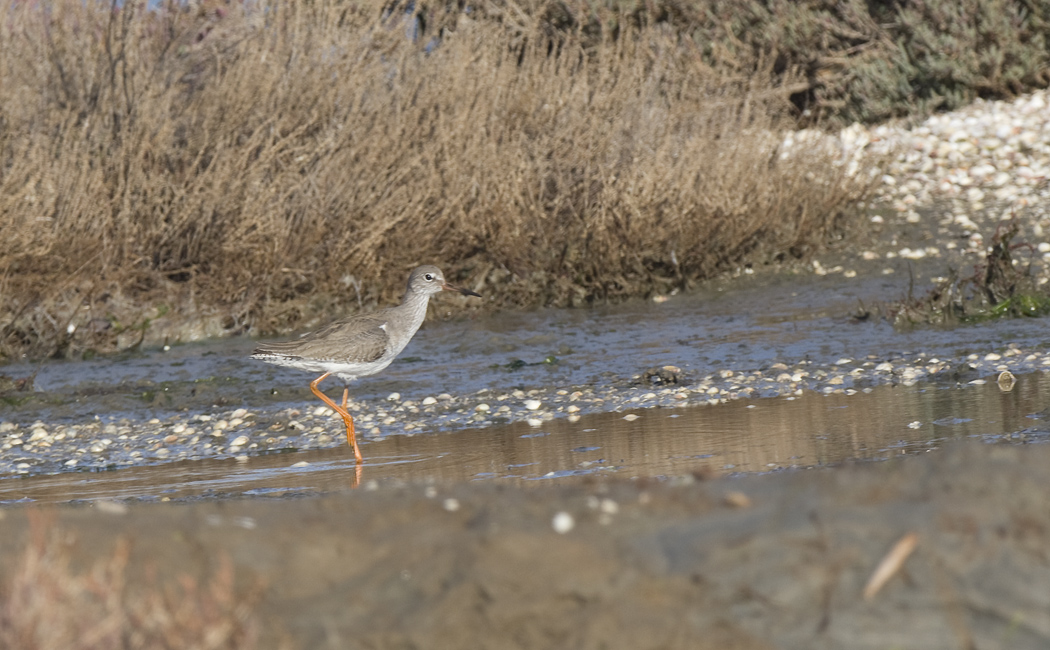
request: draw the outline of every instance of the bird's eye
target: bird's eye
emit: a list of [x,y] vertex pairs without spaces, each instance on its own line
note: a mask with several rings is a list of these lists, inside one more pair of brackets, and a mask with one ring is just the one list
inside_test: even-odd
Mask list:
[[428,273],[424,276],[427,281],[432,281],[434,280],[434,276],[432,274]]

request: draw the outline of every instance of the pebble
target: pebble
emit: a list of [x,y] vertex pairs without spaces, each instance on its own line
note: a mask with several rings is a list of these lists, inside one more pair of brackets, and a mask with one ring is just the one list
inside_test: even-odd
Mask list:
[[723,500],[726,505],[734,508],[741,509],[750,508],[753,504],[752,499],[744,493],[739,491],[729,491],[724,495]]
[[538,410],[542,405],[542,401],[533,399],[531,400],[526,400],[524,403],[525,408],[531,411]]
[[119,516],[127,514],[129,509],[127,505],[116,501],[106,500],[99,500],[94,503],[94,506],[97,511],[107,514]]
[[554,515],[552,522],[552,527],[556,533],[565,534],[571,531],[575,525],[575,521],[572,515],[567,512],[561,511]]
[[882,193],[889,200],[903,199],[909,187],[918,192],[917,200],[927,201],[942,197],[976,204],[989,197],[1011,203],[1018,203],[1035,194],[1039,183],[1050,176],[1050,112],[1047,108],[1047,92],[1042,90],[1014,100],[990,102],[979,100],[961,110],[932,116],[914,128],[876,127],[871,133],[883,138],[884,146],[901,146],[901,153],[889,167],[888,177],[896,181],[883,186]]
[[[1011,100],[997,101],[978,100],[954,112],[935,114],[916,125],[886,124],[867,127],[857,123],[834,134],[822,134],[812,129],[785,134],[781,156],[786,158],[821,147],[839,157],[850,176],[862,180],[873,177],[879,180],[872,206],[886,206],[904,222],[914,224],[938,220],[935,225],[947,251],[959,248],[960,253],[983,254],[985,250],[984,236],[994,231],[1000,221],[1016,215],[1025,228],[1021,234],[1050,262],[1050,241],[1045,241],[1050,224],[1047,184],[1050,179],[1050,91],[1043,89]],[[911,247],[890,251],[884,257],[916,260],[943,254],[939,247]],[[815,261],[814,272],[820,276],[834,271]],[[869,218],[876,224],[886,223],[885,209]],[[879,254],[865,250],[862,259],[878,259]],[[882,274],[893,274],[896,269],[884,268]]]

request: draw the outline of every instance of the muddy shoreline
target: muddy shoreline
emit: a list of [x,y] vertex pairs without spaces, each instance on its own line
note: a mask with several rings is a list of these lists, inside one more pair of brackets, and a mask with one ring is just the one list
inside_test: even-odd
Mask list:
[[[348,492],[310,499],[233,499],[182,505],[150,504],[68,507],[54,511],[57,526],[75,536],[73,565],[85,568],[106,555],[121,536],[133,542],[128,574],[132,584],[156,570],[166,579],[181,574],[206,579],[224,556],[232,559],[242,589],[262,578],[269,585],[258,608],[263,620],[259,647],[275,648],[283,639],[303,648],[886,648],[1042,648],[1050,641],[1050,592],[1045,551],[1050,523],[1050,447],[968,443],[938,453],[879,463],[682,484],[616,480],[526,490],[480,483]],[[869,602],[860,595],[875,566],[899,538],[916,532],[918,547],[899,573]],[[3,510],[0,557],[15,558],[26,538],[26,509]]]
[[[366,449],[391,437],[459,431],[521,423],[540,430],[551,421],[643,409],[691,407],[803,395],[852,396],[883,386],[961,386],[992,381],[1005,370],[1019,376],[1050,369],[1041,320],[1002,321],[958,330],[898,332],[884,322],[851,320],[849,312],[859,300],[895,294],[895,283],[873,275],[852,279],[834,276],[777,279],[710,293],[676,297],[659,304],[641,302],[589,311],[548,311],[428,325],[395,364],[380,376],[354,384],[353,406]],[[247,458],[281,452],[345,447],[341,421],[309,394],[304,374],[247,360],[252,341],[240,339],[84,362],[64,362],[6,367],[13,376],[36,372],[36,391],[8,394],[0,416],[0,476],[26,476],[149,465],[187,460]]]

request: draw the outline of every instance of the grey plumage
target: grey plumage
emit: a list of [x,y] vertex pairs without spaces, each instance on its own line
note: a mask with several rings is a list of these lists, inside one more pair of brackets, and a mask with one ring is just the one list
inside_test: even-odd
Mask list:
[[296,340],[260,344],[250,357],[279,365],[320,372],[325,371],[328,364],[346,366],[376,363],[390,345],[390,338],[385,329],[388,321],[382,311],[357,317],[351,320],[337,320]]
[[299,338],[291,341],[260,344],[250,357],[280,366],[336,375],[346,383],[363,376],[374,374],[384,369],[407,345],[424,320],[430,296],[442,290],[454,290],[467,295],[479,295],[471,291],[452,286],[445,282],[443,273],[436,266],[427,265],[416,268],[410,275],[401,305],[337,320]]

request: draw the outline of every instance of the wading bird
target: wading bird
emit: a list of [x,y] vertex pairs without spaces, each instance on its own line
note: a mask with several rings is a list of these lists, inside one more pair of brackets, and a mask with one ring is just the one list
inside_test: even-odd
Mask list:
[[[482,297],[478,293],[447,283],[440,268],[425,264],[413,270],[408,279],[406,291],[400,305],[338,320],[292,341],[260,344],[250,357],[277,365],[323,374],[309,384],[312,392],[343,418],[348,440],[359,463],[363,461],[356,438],[353,418],[347,409],[350,382],[358,378],[375,374],[387,367],[406,346],[423,322],[430,297],[443,290],[456,291],[464,295]],[[344,382],[342,405],[338,405],[318,388],[319,382],[333,374]]]

